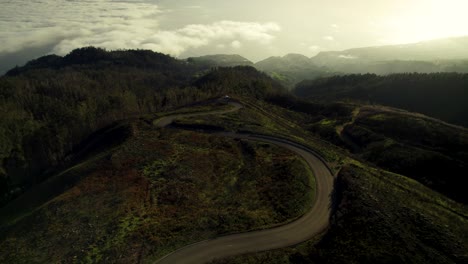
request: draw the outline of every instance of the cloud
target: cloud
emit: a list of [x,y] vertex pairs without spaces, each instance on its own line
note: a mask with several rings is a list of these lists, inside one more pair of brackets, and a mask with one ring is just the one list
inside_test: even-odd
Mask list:
[[230,46],[234,48],[241,48],[241,40],[254,42],[265,45],[271,43],[275,37],[271,33],[281,30],[279,26],[273,23],[262,24],[253,22],[220,21],[210,24],[198,24],[188,25],[180,29],[169,31],[158,31],[152,36],[146,38],[141,44],[142,48],[165,52],[176,56],[191,48],[198,48],[225,41],[231,41]]
[[335,40],[333,36],[324,36],[323,39],[329,41],[334,41]]
[[358,57],[350,55],[339,55],[338,57],[343,59],[347,59],[352,60],[353,59],[357,59]]
[[219,21],[208,24],[192,24],[176,29],[166,30],[160,29],[159,18],[164,11],[153,3],[142,1],[134,1],[90,0],[86,1],[54,0],[33,1],[27,0],[17,0],[4,2],[0,11],[0,54],[17,52],[26,49],[48,45],[54,46],[51,52],[62,55],[76,48],[89,45],[111,49],[148,49],[171,54],[176,56],[190,49],[211,45],[215,46],[221,42],[228,43],[234,48],[240,48],[243,42],[253,42],[263,45],[269,45],[275,38],[275,33],[282,29],[275,23],[267,23],[228,21]]
[[313,51],[317,51],[320,50],[320,46],[314,45],[310,46],[309,45],[309,50]]
[[335,24],[331,24],[330,27],[331,27],[331,31],[336,34],[341,32],[340,27],[339,25]]
[[233,49],[238,49],[242,47],[242,43],[236,40],[232,42],[231,43],[231,47],[235,48]]

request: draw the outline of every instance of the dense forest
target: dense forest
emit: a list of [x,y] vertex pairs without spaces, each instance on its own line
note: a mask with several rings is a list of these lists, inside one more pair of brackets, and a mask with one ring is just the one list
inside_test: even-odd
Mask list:
[[61,166],[72,160],[74,148],[92,133],[116,121],[170,109],[204,99],[231,93],[242,94],[260,98],[268,93],[280,92],[281,86],[267,76],[250,67],[218,68],[210,69],[195,63],[188,63],[163,54],[145,50],[113,51],[109,52],[98,48],[88,47],[75,50],[63,57],[52,55],[43,57],[11,70],[4,76],[0,78],[0,113],[2,121],[0,125],[0,205],[15,197],[29,187],[43,180]]
[[396,74],[385,76],[380,76],[372,74],[336,76],[310,81],[303,81],[296,86],[294,93],[298,96],[314,100],[331,101],[339,100],[344,101],[348,100],[371,104],[380,104],[408,110],[421,113],[452,123],[468,126],[468,104],[466,104],[466,98],[468,98],[468,74],[452,73],[438,73],[428,74],[409,73],[405,74]]

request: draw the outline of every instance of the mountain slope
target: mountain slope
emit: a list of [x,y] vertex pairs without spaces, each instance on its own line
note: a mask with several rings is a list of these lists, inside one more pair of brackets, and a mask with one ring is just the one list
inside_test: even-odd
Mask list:
[[464,37],[441,39],[427,41],[411,44],[394,45],[360,48],[351,49],[342,51],[321,52],[311,59],[316,64],[322,66],[330,66],[348,61],[368,62],[404,60],[405,61],[431,61],[461,59],[468,59],[468,36],[464,36]]
[[239,55],[235,54],[230,55],[224,54],[219,54],[215,55],[208,55],[197,57],[191,57],[186,60],[191,63],[208,67],[223,67],[244,66],[253,66],[253,63],[247,59]]
[[[109,52],[92,48],[76,50],[66,57],[52,56],[42,58],[0,79],[0,188],[5,206],[0,209],[0,263],[82,262],[87,263],[127,263],[150,262],[185,245],[222,234],[252,230],[290,221],[308,210],[315,186],[309,169],[297,156],[268,144],[223,138],[206,132],[219,131],[266,135],[295,142],[318,153],[338,177],[333,195],[331,226],[324,234],[298,247],[262,254],[256,261],[266,263],[363,263],[426,262],[463,263],[467,260],[467,197],[464,186],[468,157],[468,135],[466,129],[419,114],[393,108],[366,104],[370,95],[380,95],[381,87],[396,100],[399,92],[430,101],[429,94],[440,89],[463,91],[452,102],[457,105],[467,96],[463,92],[466,76],[459,74],[377,76],[373,75],[334,77],[314,82],[314,91],[305,95],[321,99],[314,101],[300,100],[287,93],[277,81],[249,66],[207,69],[160,54],[144,51]],[[178,120],[169,128],[155,127],[165,114],[198,113]],[[206,116],[199,113],[227,110],[225,94],[242,102],[243,109]],[[292,55],[292,61],[305,61],[304,57]],[[358,101],[348,101],[348,94]],[[24,192],[20,199],[10,200]]]
[[[151,262],[188,243],[228,233],[264,228],[296,218],[309,208],[314,195],[314,178],[306,163],[299,157],[291,152],[273,145],[237,140],[201,133],[167,128],[159,129],[153,126],[151,118],[128,122],[133,133],[122,144],[112,149],[105,149],[98,158],[74,167],[64,172],[66,178],[78,177],[78,181],[62,186],[62,191],[33,208],[16,207],[16,211],[7,214],[3,209],[0,219],[0,244],[2,248],[0,259],[1,263],[53,263],[57,262],[122,263]],[[208,108],[216,109],[224,105],[208,104],[182,110],[195,112]],[[33,231],[28,227],[35,225]]]
[[277,71],[294,70],[310,68],[315,66],[310,60],[309,58],[303,55],[299,54],[288,54],[282,57],[270,57],[264,60],[260,61],[255,64],[255,67],[260,70],[270,72]]
[[424,263],[432,262],[441,263],[465,263],[468,259],[468,242],[466,234],[468,230],[468,213],[467,209],[419,184],[404,177],[379,170],[368,168],[359,164],[351,164],[343,167],[338,176],[337,187],[336,211],[332,218],[329,230],[321,237],[294,247],[279,250],[234,257],[223,260],[215,261],[209,264],[257,264],[261,263],[282,264],[311,263]]
[[326,69],[318,67],[307,57],[303,55],[299,54],[289,54],[282,57],[271,57],[256,63],[255,66],[258,70],[263,71],[267,73],[271,76],[279,81],[288,88],[292,88],[297,83],[305,79],[313,79],[317,77],[326,75]]
[[[468,158],[466,151],[468,135],[465,130],[461,130],[424,116],[399,110],[358,106],[362,109],[356,113],[357,117],[353,120],[356,105],[326,104],[319,105],[306,102],[292,102],[286,104],[275,101],[275,105],[258,102],[258,106],[264,106],[271,115],[279,119],[284,118],[296,124],[294,131],[299,132],[299,127],[310,128],[315,124],[325,126],[331,124],[333,133],[337,133],[334,125],[347,124],[345,129],[360,126],[374,133],[366,145],[362,144],[364,150],[348,156],[359,158],[361,162],[347,158],[340,160],[341,167],[335,189],[335,212],[332,217],[332,224],[328,232],[323,236],[295,248],[235,258],[230,262],[219,261],[214,263],[377,263],[407,262],[424,263],[434,259],[443,263],[462,263],[466,258],[466,236],[468,216],[466,206],[453,201],[449,196],[466,204],[466,195],[463,189],[464,175],[466,171],[466,166],[457,171],[448,164],[444,165],[437,160],[431,159],[417,163],[409,164],[422,152],[433,152],[446,153],[451,158],[466,162]],[[178,126],[190,126],[199,127],[210,124],[229,129],[239,127],[258,119],[245,114],[240,117],[231,114],[219,120],[208,116],[178,121]],[[385,157],[385,155],[399,155],[387,169],[394,170],[405,167],[419,169],[428,182],[411,173],[406,176],[390,173],[371,164],[373,158]],[[278,130],[260,126],[250,127],[247,131],[261,131],[280,134]],[[389,141],[406,149],[407,153],[396,151],[388,145]],[[364,125],[367,119],[373,119],[377,115],[380,122],[374,126]],[[289,136],[295,136],[296,140],[300,138],[298,134],[290,132]],[[374,151],[374,155],[366,155],[367,151]],[[304,142],[310,143],[315,141],[308,138]],[[405,127],[396,121],[407,123]],[[234,126],[226,125],[233,120]],[[238,123],[238,117],[245,122]],[[376,152],[382,146],[382,152]],[[275,107],[282,104],[284,108]],[[376,164],[383,168],[384,164]],[[415,178],[418,182],[407,177]]]
[[393,108],[352,103],[330,103],[302,101],[291,97],[278,97],[268,99],[272,103],[298,113],[293,115],[298,125],[325,140],[347,149],[353,157],[370,163],[382,169],[401,174],[416,180],[430,188],[442,193],[448,197],[464,204],[468,203],[468,197],[464,189],[465,173],[468,167],[468,130],[419,114]]
[[468,74],[446,73],[438,73],[436,74],[397,74],[386,76],[378,76],[370,74],[360,75],[352,75],[338,76],[310,81],[305,81],[297,85],[294,93],[298,96],[314,100],[324,100],[328,101],[345,100],[353,100],[359,102],[380,104],[422,113],[452,123],[468,126],[468,106],[465,99],[468,98]]

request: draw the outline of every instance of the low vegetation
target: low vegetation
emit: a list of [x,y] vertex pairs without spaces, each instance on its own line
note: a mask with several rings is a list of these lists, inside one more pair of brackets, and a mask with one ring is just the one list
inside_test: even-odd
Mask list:
[[463,263],[468,260],[468,240],[465,234],[468,232],[468,211],[466,207],[456,203],[418,183],[402,176],[371,168],[359,163],[351,164],[343,167],[338,176],[336,187],[337,196],[336,207],[329,230],[322,237],[306,242],[294,247],[230,258],[212,262],[217,264],[292,263]]
[[[90,47],[76,50],[63,57],[52,55],[35,60],[0,77],[0,206],[0,263],[148,263],[187,244],[225,234],[269,227],[292,220],[304,213],[312,204],[315,184],[311,169],[296,154],[268,144],[225,138],[209,132],[228,131],[268,135],[291,140],[311,148],[322,156],[337,176],[330,227],[322,236],[294,247],[216,261],[222,263],[463,263],[468,261],[467,251],[468,215],[464,185],[468,159],[468,133],[466,129],[425,116],[375,104],[381,103],[418,111],[464,125],[467,74],[403,74],[386,76],[364,75],[337,76],[300,84],[295,93],[313,101],[293,97],[276,81],[251,67],[209,68],[203,63],[180,61],[165,55],[148,51],[107,51]],[[230,108],[218,98],[226,95],[244,105],[239,111],[218,115],[204,115],[178,119],[170,128],[159,129],[154,126],[156,120],[170,114],[203,112]],[[289,83],[286,72],[276,72],[277,78]]]
[[156,130],[150,122],[138,121],[131,124],[133,135],[122,144],[89,165],[85,164],[65,173],[70,174],[80,174],[80,180],[70,188],[35,210],[29,210],[14,219],[4,220],[0,238],[0,263],[54,263],[58,262],[77,263],[125,263],[150,262],[186,244],[228,233],[264,228],[291,220],[303,214],[311,205],[315,186],[312,173],[304,161],[293,153],[268,144],[235,140],[202,133],[170,129]]
[[439,192],[455,200],[466,204],[468,197],[463,187],[468,161],[468,130],[419,114],[412,113],[397,109],[379,106],[367,106],[354,103],[320,103],[305,101],[286,96],[277,96],[266,99],[271,103],[280,106],[284,113],[292,111],[296,114],[288,114],[296,125],[329,142],[348,151],[348,154],[356,159],[369,162],[383,169],[410,177]]

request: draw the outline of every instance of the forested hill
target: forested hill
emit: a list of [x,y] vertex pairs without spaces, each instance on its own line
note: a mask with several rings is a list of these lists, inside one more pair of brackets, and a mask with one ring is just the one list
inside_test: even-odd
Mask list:
[[43,180],[57,168],[73,159],[74,148],[92,133],[116,121],[173,108],[201,100],[226,94],[234,94],[253,95],[260,98],[269,93],[281,92],[282,87],[272,79],[250,67],[220,68],[200,79],[208,70],[198,65],[190,64],[163,54],[142,50],[116,51],[109,52],[98,48],[89,47],[75,50],[63,57],[51,55],[34,60],[21,67],[10,70],[7,75],[0,77],[0,175],[0,205],[30,186]]
[[215,55],[209,55],[197,57],[191,57],[187,59],[188,64],[189,63],[202,65],[208,67],[222,67],[245,66],[255,66],[252,62],[245,58],[239,55],[235,54],[219,54]]
[[151,69],[166,72],[172,72],[182,74],[187,71],[194,70],[185,65],[186,63],[164,54],[146,50],[127,50],[107,51],[103,49],[91,47],[86,47],[71,51],[70,53],[63,57],[55,55],[47,55],[31,61],[27,63],[23,66],[14,68],[7,72],[6,76],[13,76],[33,70],[44,69],[60,69],[68,67],[79,68],[93,67],[93,69],[100,68],[119,67],[117,66],[131,67],[141,69]]
[[378,76],[373,74],[337,76],[310,81],[304,81],[298,84],[294,92],[298,96],[315,100],[336,101],[351,100],[365,103],[380,104],[408,110],[421,113],[452,123],[468,127],[468,104],[465,102],[468,97],[468,74],[452,73],[442,73],[426,74],[410,73],[408,74],[396,74],[385,76]]

